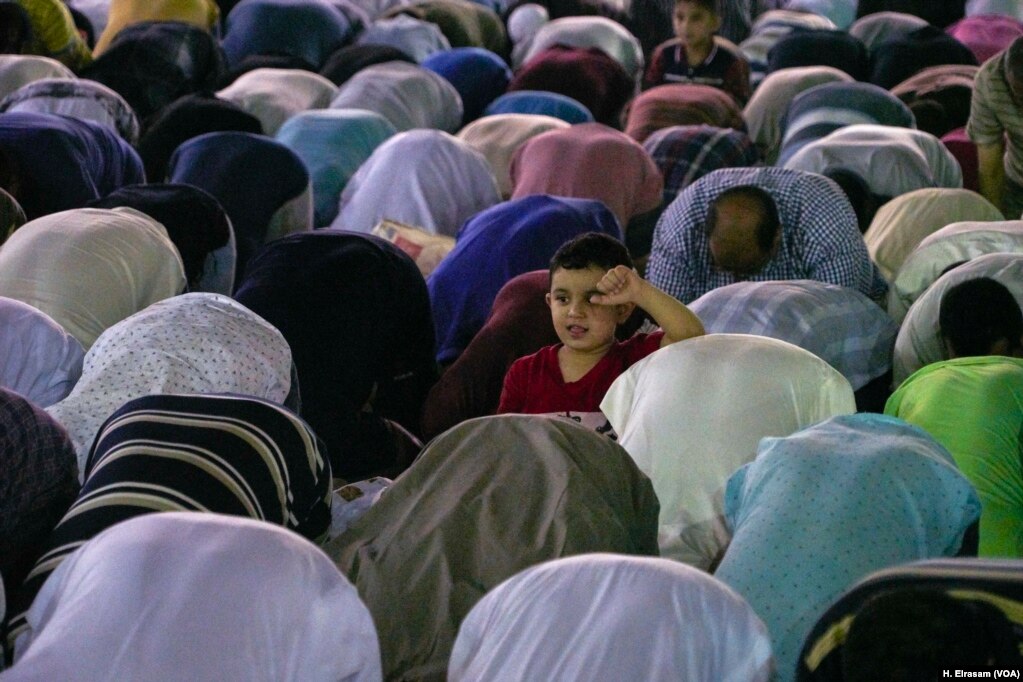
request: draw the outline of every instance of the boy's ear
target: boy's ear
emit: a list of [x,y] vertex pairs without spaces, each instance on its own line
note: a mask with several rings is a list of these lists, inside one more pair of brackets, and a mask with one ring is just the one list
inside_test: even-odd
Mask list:
[[550,309],[552,301],[552,297],[550,293],[549,292],[545,294],[545,300],[546,304]]
[[615,305],[616,311],[616,324],[623,324],[631,315],[635,307],[635,303],[631,302],[619,304]]

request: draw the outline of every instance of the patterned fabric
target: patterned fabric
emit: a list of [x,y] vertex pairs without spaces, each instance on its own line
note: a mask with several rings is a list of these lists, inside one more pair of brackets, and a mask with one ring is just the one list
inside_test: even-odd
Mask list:
[[655,231],[647,278],[653,284],[687,304],[708,291],[737,281],[731,273],[716,270],[711,263],[708,237],[705,226],[709,204],[727,188],[746,185],[758,186],[771,194],[777,206],[781,225],[781,241],[776,255],[760,272],[750,277],[751,281],[810,279],[853,288],[875,300],[881,300],[888,286],[869,258],[854,212],[837,185],[822,176],[779,168],[723,169],[706,176],[683,191],[662,216]]
[[707,333],[735,333],[760,335],[787,341],[813,353],[841,372],[856,391],[891,368],[892,354],[898,327],[878,305],[853,289],[809,280],[795,280],[784,282],[740,282],[709,291],[689,306],[701,318]]
[[779,679],[792,680],[802,643],[828,605],[855,581],[876,570],[919,559],[955,555],[968,528],[979,516],[981,503],[968,480],[959,472],[947,450],[923,430],[897,419],[875,414],[860,414],[833,418],[784,438],[764,438],[759,444],[755,460],[733,473],[724,492],[725,513],[734,535],[715,576],[739,592],[762,618],[770,631]]
[[[52,571],[82,544],[118,522],[148,513],[172,511],[210,512],[251,518],[283,526],[313,540],[325,534],[330,524],[331,469],[321,443],[305,422],[286,408],[261,400],[232,395],[149,395],[126,403],[103,423],[85,468],[85,481],[77,499],[52,532],[45,551],[25,581],[19,612],[27,608]],[[23,614],[14,616],[7,640],[12,644],[26,626]]]
[[86,355],[81,378],[69,396],[48,411],[69,430],[84,474],[86,456],[103,421],[115,410],[129,400],[153,393],[232,393],[258,397],[282,404],[291,389],[291,351],[280,332],[263,319],[233,300],[217,294],[192,293],[175,297],[150,306],[107,330]]
[[724,168],[755,166],[758,161],[758,152],[749,137],[741,131],[704,125],[666,127],[654,133],[642,143],[651,156],[664,177],[663,205],[666,206],[672,202],[680,191],[710,172]]
[[0,511],[0,573],[3,579],[1,590],[13,601],[23,580],[42,551],[45,539],[74,500],[78,490],[74,450],[66,433],[48,414],[19,395],[0,387]]

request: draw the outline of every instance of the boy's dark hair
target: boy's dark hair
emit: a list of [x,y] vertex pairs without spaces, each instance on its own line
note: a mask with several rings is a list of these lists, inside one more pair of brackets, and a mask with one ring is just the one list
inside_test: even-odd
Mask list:
[[550,261],[549,274],[551,280],[556,270],[561,269],[571,270],[588,268],[594,266],[606,271],[622,264],[632,269],[634,265],[628,250],[622,242],[604,233],[590,232],[578,236],[566,242],[560,246]]
[[714,15],[719,15],[718,3],[717,0],[674,0],[674,5],[676,6],[683,3],[693,4],[699,6]]
[[882,679],[897,681],[941,679],[941,670],[952,666],[963,668],[1016,665],[1019,658],[1015,648],[1011,622],[997,608],[984,602],[961,601],[936,588],[916,588],[886,591],[874,596],[858,609],[850,627],[842,652],[843,679],[851,682]]
[[711,201],[708,207],[706,224],[708,237],[712,232],[717,221],[717,207],[720,202],[735,199],[745,199],[755,203],[760,216],[760,221],[757,226],[756,237],[757,246],[764,253],[771,251],[781,227],[778,209],[773,196],[765,190],[759,187],[751,185],[744,185],[730,188],[724,191]]
[[1008,341],[1010,348],[1018,348],[1023,331],[1023,313],[1013,294],[1002,283],[990,278],[982,277],[962,282],[948,289],[942,297],[939,312],[939,326],[941,334],[958,357],[989,355],[997,341],[1004,339]]

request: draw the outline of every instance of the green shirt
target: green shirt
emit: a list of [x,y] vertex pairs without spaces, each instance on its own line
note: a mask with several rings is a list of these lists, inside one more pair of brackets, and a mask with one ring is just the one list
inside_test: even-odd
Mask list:
[[976,489],[982,501],[979,556],[998,557],[1023,557],[1023,377],[1023,360],[997,356],[954,359],[929,365],[910,376],[888,400],[884,413],[896,416],[923,428],[950,451],[957,464]]

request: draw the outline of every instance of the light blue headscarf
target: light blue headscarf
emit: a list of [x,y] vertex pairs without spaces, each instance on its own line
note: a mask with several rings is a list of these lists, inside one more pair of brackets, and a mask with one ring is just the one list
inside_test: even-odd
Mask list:
[[803,640],[829,605],[857,580],[874,571],[918,559],[951,556],[958,551],[965,531],[980,515],[980,501],[972,486],[956,467],[949,453],[924,431],[901,420],[871,413],[836,417],[785,438],[763,438],[756,459],[733,474],[726,487],[724,507],[734,537],[715,575],[748,600],[770,630],[780,680],[792,679]]
[[314,197],[314,226],[319,227],[329,226],[337,215],[340,194],[359,167],[381,143],[396,133],[394,126],[379,114],[362,109],[325,109],[302,112],[288,119],[277,132],[276,139],[294,151],[305,164],[312,180]]

